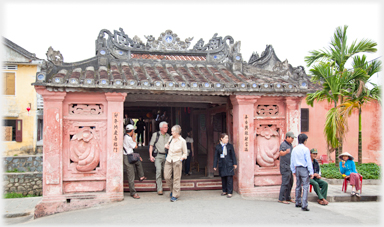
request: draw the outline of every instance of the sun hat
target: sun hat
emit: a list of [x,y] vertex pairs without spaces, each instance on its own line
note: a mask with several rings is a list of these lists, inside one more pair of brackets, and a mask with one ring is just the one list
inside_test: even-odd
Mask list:
[[314,148],[310,150],[310,152],[311,154],[316,153],[317,154],[318,153],[316,148]]
[[294,134],[294,133],[290,131],[286,133],[286,136],[293,138],[297,138]]
[[343,160],[342,159],[342,156],[349,156],[349,160],[354,160],[353,156],[347,152],[345,152],[339,155],[339,159]]
[[135,127],[131,124],[129,124],[126,126],[126,130],[133,130],[134,128]]

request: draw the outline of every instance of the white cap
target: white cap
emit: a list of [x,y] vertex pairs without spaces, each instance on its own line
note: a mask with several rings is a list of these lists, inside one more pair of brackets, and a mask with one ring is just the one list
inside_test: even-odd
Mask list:
[[126,130],[133,130],[134,128],[135,127],[131,124],[129,124],[126,126]]

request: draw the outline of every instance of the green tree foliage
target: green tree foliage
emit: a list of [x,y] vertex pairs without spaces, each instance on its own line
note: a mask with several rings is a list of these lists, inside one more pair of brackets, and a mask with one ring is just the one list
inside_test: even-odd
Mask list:
[[340,115],[339,103],[344,103],[344,97],[362,81],[367,81],[369,77],[364,69],[360,68],[356,68],[352,71],[345,69],[345,64],[357,54],[365,52],[377,52],[376,43],[370,40],[366,39],[359,41],[353,41],[349,47],[347,44],[347,26],[336,28],[334,35],[328,47],[321,50],[317,50],[309,51],[310,55],[305,57],[306,62],[308,67],[313,66],[310,70],[311,77],[312,82],[322,84],[322,89],[307,95],[306,100],[308,105],[313,106],[314,102],[326,100],[334,104],[334,108],[328,112],[324,131],[328,146],[328,150],[332,153],[335,149],[335,160],[337,160],[339,148],[342,153],[342,143],[347,130],[345,120],[345,115]]

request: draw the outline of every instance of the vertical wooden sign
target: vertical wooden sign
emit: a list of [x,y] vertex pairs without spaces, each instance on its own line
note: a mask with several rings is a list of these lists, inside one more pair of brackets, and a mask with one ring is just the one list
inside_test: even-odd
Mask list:
[[244,151],[247,152],[249,151],[249,120],[248,115],[244,115]]
[[119,145],[118,141],[120,132],[119,115],[119,113],[118,112],[114,112],[113,115],[113,134],[112,138],[113,144],[113,152],[117,153],[119,150]]

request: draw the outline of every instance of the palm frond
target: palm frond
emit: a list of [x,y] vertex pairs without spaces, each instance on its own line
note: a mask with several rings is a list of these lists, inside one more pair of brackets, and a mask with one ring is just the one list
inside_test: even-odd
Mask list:
[[324,130],[324,133],[329,147],[336,148],[340,146],[340,141],[344,140],[345,132],[348,131],[348,127],[344,124],[345,119],[340,113],[339,109],[337,107],[329,110],[327,114],[326,119]]

